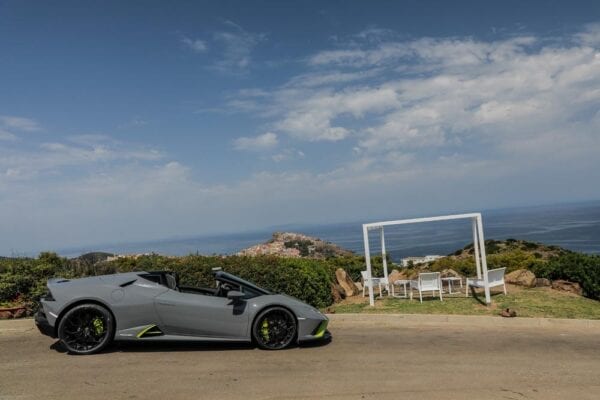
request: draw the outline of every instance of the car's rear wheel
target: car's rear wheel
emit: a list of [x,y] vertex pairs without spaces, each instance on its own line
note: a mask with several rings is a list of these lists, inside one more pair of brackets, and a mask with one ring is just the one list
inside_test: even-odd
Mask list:
[[110,312],[104,307],[97,304],[89,303],[78,305],[67,311],[60,321],[58,329],[58,336],[62,343],[69,352],[73,354],[91,354],[99,352],[107,346],[111,341],[114,328],[114,321]]
[[271,350],[279,350],[287,347],[292,343],[296,336],[297,332],[297,325],[295,316],[288,310],[282,307],[273,307],[265,310],[260,313],[255,320],[253,326],[253,338],[260,348]]

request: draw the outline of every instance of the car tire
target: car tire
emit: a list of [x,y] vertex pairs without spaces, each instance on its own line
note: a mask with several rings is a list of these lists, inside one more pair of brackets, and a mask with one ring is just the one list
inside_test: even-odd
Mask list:
[[297,334],[297,321],[295,316],[287,309],[283,307],[270,307],[260,312],[254,321],[252,328],[252,337],[255,342],[260,348],[268,350],[278,350],[283,349],[291,345],[295,341]]
[[60,320],[58,328],[58,336],[62,344],[70,354],[84,355],[97,353],[103,350],[112,340],[115,326],[114,319],[109,310],[100,305],[92,303],[84,303],[76,306],[68,310]]

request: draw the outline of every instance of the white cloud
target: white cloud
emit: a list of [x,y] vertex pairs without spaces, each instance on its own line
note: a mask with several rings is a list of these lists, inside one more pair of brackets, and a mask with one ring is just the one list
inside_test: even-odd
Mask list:
[[29,180],[45,176],[60,177],[65,169],[79,173],[86,173],[95,168],[101,168],[106,165],[133,162],[147,162],[160,160],[165,156],[159,151],[151,148],[119,142],[103,135],[79,135],[71,138],[70,142],[53,142],[41,143],[34,150],[6,149],[0,148],[0,176],[14,180]]
[[214,58],[210,68],[219,72],[229,74],[244,74],[252,63],[252,52],[257,45],[266,40],[267,35],[263,33],[255,33],[246,31],[244,28],[232,21],[226,20],[222,23],[223,28],[212,32],[206,39],[194,38],[183,36],[181,41],[185,47],[196,53],[207,53],[210,47],[210,55]]
[[271,160],[277,163],[290,160],[296,160],[303,159],[305,156],[304,152],[291,148],[287,148],[278,153],[271,156]]
[[0,127],[0,141],[13,141],[17,140],[17,136],[10,132],[4,129],[1,129]]
[[0,124],[7,128],[11,128],[17,130],[26,132],[30,132],[37,131],[41,129],[36,121],[31,119],[22,117],[4,115],[0,117]]
[[543,138],[551,130],[569,132],[575,121],[588,126],[600,102],[600,56],[596,38],[600,30],[594,25],[569,37],[558,39],[523,36],[489,42],[466,38],[422,38],[406,41],[389,41],[390,32],[376,30],[354,36],[347,48],[322,51],[308,58],[307,65],[314,70],[293,77],[284,85],[258,97],[241,92],[230,106],[263,116],[273,128],[296,139],[314,142],[356,140],[355,148],[370,152],[385,152],[406,149],[434,149],[442,157],[449,149],[472,156],[477,146],[500,152],[522,138]]
[[236,150],[249,151],[261,151],[271,149],[277,146],[278,142],[277,134],[270,132],[265,133],[254,137],[240,137],[234,140],[233,145]]
[[314,87],[332,85],[364,80],[376,76],[380,70],[376,69],[371,69],[371,70],[352,72],[331,71],[319,72],[313,72],[296,76],[291,79],[285,86],[292,87]]
[[184,36],[181,40],[184,45],[191,50],[196,53],[202,53],[208,50],[208,47],[205,41],[200,39],[193,39],[186,36]]
[[253,50],[258,44],[266,39],[266,35],[262,33],[254,33],[248,32],[238,25],[231,21],[225,21],[224,25],[229,29],[220,31],[213,32],[212,39],[219,48],[221,52],[221,58],[214,64],[214,68],[219,71],[229,73],[237,73],[242,72],[250,66],[252,59],[251,54]]
[[352,129],[336,122],[339,117],[348,117],[354,119],[362,119],[365,115],[382,113],[397,106],[397,94],[394,89],[385,87],[374,88],[362,87],[355,87],[338,91],[328,90],[284,89],[276,93],[272,113],[281,117],[273,123],[275,127],[285,133],[297,139],[313,142],[322,141],[338,141],[348,138],[352,133]]

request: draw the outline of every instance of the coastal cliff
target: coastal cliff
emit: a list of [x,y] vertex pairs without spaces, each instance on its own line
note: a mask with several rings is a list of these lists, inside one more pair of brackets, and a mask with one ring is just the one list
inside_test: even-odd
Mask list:
[[274,232],[271,240],[264,243],[255,245],[240,251],[236,255],[245,256],[274,255],[283,257],[300,258],[307,257],[305,258],[323,259],[332,257],[353,255],[354,253],[339,246],[329,242],[313,237],[298,233],[286,232]]

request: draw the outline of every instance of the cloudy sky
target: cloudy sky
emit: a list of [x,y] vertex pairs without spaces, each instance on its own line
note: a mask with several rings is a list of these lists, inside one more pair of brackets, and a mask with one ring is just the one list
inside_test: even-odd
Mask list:
[[0,255],[88,245],[249,230],[290,223],[324,223],[597,199],[600,195],[600,2],[445,2],[420,1],[212,2],[39,2],[2,0],[0,4]]

